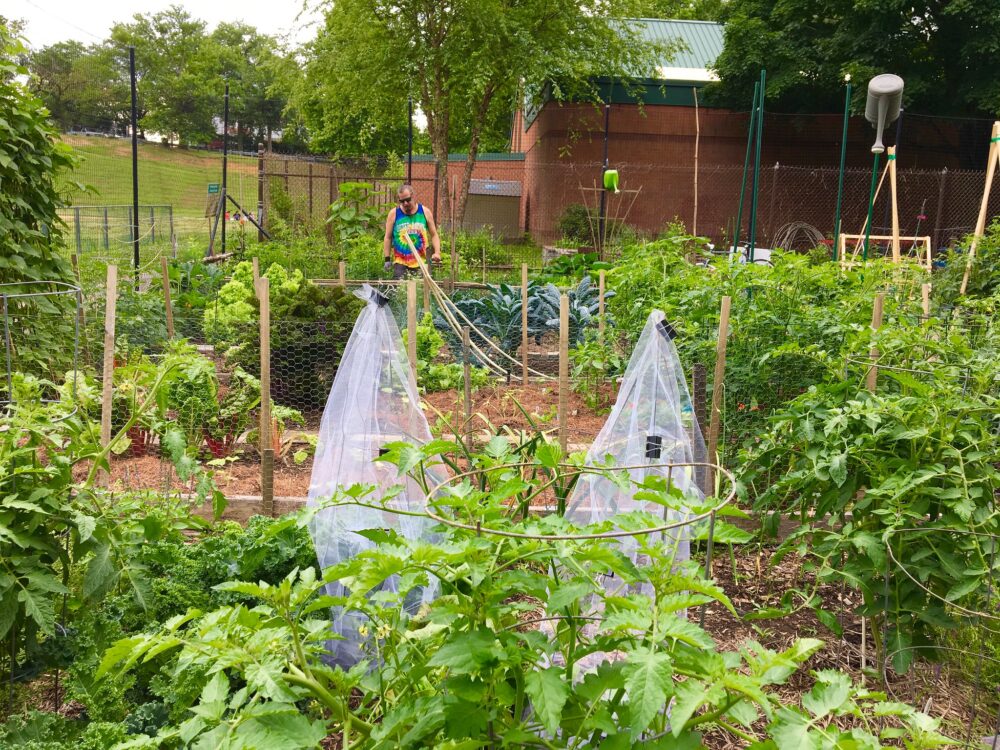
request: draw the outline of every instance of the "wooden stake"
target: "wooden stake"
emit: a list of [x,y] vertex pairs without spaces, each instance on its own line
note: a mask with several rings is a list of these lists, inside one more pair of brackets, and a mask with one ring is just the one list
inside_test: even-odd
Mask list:
[[965,295],[978,244],[984,234],[991,188],[997,165],[1000,160],[1000,121],[996,121],[993,126],[989,151],[986,177],[982,201],[975,231],[968,255],[967,262],[960,289],[960,294]]
[[346,289],[347,285],[346,261],[340,261],[338,265],[338,279],[341,286]]
[[569,389],[568,368],[569,326],[569,300],[567,294],[563,293],[560,297],[559,338],[559,379],[558,402],[558,433],[559,445],[564,455],[567,451],[568,437],[568,393]]
[[897,192],[896,147],[891,145],[887,150],[888,156],[888,163],[890,178],[890,191],[892,219],[892,255],[893,263],[899,264],[901,260],[900,245],[900,235]]
[[464,417],[462,430],[464,439],[468,442],[471,437],[471,421],[472,417],[471,394],[471,373],[470,350],[470,328],[463,325],[462,330],[463,364],[463,378],[464,386],[463,390],[464,400],[464,407],[463,411]]
[[252,257],[252,262],[253,282],[255,291],[259,296],[258,286],[259,288],[259,281],[261,277],[260,273],[259,262],[258,257]]
[[598,282],[599,290],[598,288],[599,297],[598,324],[599,340],[603,343],[605,331],[605,306],[606,272],[602,268],[599,272]]
[[[695,418],[699,431],[704,427],[706,420],[706,402],[707,372],[703,363],[694,363],[692,370],[692,389],[691,396],[693,403],[693,409]],[[698,467],[696,471],[697,483],[705,495],[711,494],[705,480],[707,475],[704,467]]]
[[[117,266],[108,264],[106,277],[105,326],[103,361],[102,402],[101,421],[101,448],[106,448],[110,443],[113,400],[113,382],[116,308],[117,294]],[[109,476],[105,473],[102,478],[105,482],[109,481]],[[111,457],[110,452],[107,460],[110,465]]]
[[486,260],[486,251],[483,247],[481,255],[481,262],[482,266],[481,273],[481,283],[485,285],[486,283],[486,267],[487,269]]
[[166,257],[161,256],[161,271],[165,305],[167,330],[169,339],[173,339],[175,334],[168,270]]
[[922,305],[923,315],[925,320],[929,319],[930,315],[930,301],[931,283],[923,283],[921,288],[922,294]]
[[[698,175],[700,132],[700,125],[698,99],[697,88],[692,86],[692,91],[694,103],[696,132],[695,136],[694,155],[694,185],[692,234],[697,236],[698,232],[697,228],[698,214]],[[775,193],[772,189],[772,195]]]
[[[714,374],[711,411],[707,450],[707,462],[716,464],[720,463],[717,451],[721,419],[721,411],[725,371],[727,336],[728,338],[731,297],[724,296],[721,303],[719,331],[717,345],[717,353]],[[714,470],[709,468],[707,486],[714,491],[715,474]]]
[[522,304],[521,317],[521,349],[522,371],[522,383],[526,385],[528,382],[528,344],[529,340],[528,329],[528,267],[527,263],[522,263],[521,268],[521,300]]
[[[430,312],[430,285],[426,279],[421,279],[421,283],[423,300],[423,306],[422,308],[424,316]],[[429,275],[430,274],[432,266],[429,265],[427,269]]]
[[263,515],[274,517],[273,473],[274,455],[272,418],[271,413],[271,403],[270,322],[269,280],[266,276],[260,278],[257,284],[257,294],[260,306],[259,324],[260,348],[260,388],[261,392],[259,429],[261,452],[261,490]]
[[450,255],[451,264],[450,273],[450,279],[451,287],[448,292],[454,292],[457,279],[457,267],[460,259],[456,242],[455,209],[456,185],[456,177],[452,176],[452,191],[450,203],[451,220],[450,232],[451,236]]
[[412,279],[407,282],[407,337],[408,357],[411,371],[415,381],[416,377],[417,354],[416,341],[417,315],[417,296],[416,281]]
[[[866,380],[866,388],[873,393],[876,389],[878,374],[877,364],[880,354],[879,349],[873,345],[870,351],[870,356],[872,360],[872,365],[868,372]],[[882,325],[884,300],[884,293],[878,293],[875,297],[873,308],[871,327],[873,332],[878,331]]]

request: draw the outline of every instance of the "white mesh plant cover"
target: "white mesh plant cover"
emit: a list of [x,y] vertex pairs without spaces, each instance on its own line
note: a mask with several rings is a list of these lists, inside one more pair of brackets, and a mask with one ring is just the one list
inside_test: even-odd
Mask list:
[[[402,485],[405,490],[385,502],[386,507],[407,511],[423,511],[426,506],[423,490],[411,477],[400,477],[394,464],[376,460],[384,444],[400,441],[423,445],[431,440],[430,428],[420,408],[418,393],[399,330],[385,297],[368,285],[354,293],[366,301],[348,341],[323,413],[307,502],[313,507],[330,498],[337,491],[358,484],[375,486],[375,493],[364,498],[366,503],[381,504],[391,488]],[[393,529],[407,539],[427,538],[431,524],[429,520],[356,505],[344,505],[321,509],[309,524],[320,567],[326,569],[375,546],[374,542],[355,532],[371,529]],[[343,638],[327,642],[333,662],[347,668],[361,659],[363,640],[357,630],[366,617],[357,611],[334,611],[332,630]],[[405,607],[411,612],[434,597],[436,587],[434,582],[407,596]],[[336,597],[348,593],[342,583],[328,585],[327,593]],[[395,591],[396,581],[390,578],[380,588]]]
[[[610,458],[614,467],[627,467],[632,486],[627,489],[601,474],[584,474],[577,483],[567,505],[566,518],[579,525],[612,521],[621,514],[645,509],[667,523],[685,521],[690,514],[647,501],[634,500],[639,484],[651,476],[662,477],[697,505],[705,497],[699,484],[705,470],[687,466],[664,467],[660,464],[706,462],[705,443],[693,409],[682,366],[672,339],[675,334],[660,310],[654,310],[650,315],[630,358],[614,408],[586,455],[587,466],[602,465]],[[680,526],[646,542],[668,545],[667,553],[674,549],[674,564],[689,559],[690,527]],[[619,543],[623,552],[635,563],[641,562],[636,537],[622,537]],[[617,591],[622,585],[613,575],[605,575],[600,582],[609,593]],[[595,653],[582,667],[596,666],[605,656]],[[637,593],[652,594],[651,588],[645,583]]]

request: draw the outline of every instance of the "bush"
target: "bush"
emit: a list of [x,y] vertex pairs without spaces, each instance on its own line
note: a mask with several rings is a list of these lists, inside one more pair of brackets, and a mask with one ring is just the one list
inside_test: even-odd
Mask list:
[[590,211],[585,205],[573,203],[567,206],[557,222],[557,227],[562,239],[568,241],[570,246],[583,246],[593,244],[593,238]]

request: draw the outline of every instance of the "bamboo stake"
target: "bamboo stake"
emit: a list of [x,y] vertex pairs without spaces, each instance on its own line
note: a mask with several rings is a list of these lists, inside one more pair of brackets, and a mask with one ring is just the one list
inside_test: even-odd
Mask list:
[[260,276],[259,260],[258,257],[253,257],[252,260],[253,284],[254,284],[255,293],[259,294],[258,288],[259,284]]
[[346,289],[347,285],[347,281],[346,262],[341,260],[338,264],[338,280],[341,286]]
[[931,283],[923,283],[921,288],[922,294],[922,308],[925,321],[930,318],[930,301]]
[[694,183],[693,206],[692,234],[697,236],[698,232],[697,228],[698,214],[698,195],[699,197],[698,185],[699,169],[698,171],[699,160],[700,126],[699,110],[697,88],[692,86],[692,91],[694,103],[696,132],[695,135],[694,158]]
[[528,344],[529,340],[528,331],[528,267],[527,263],[522,263],[521,268],[521,300],[522,304],[521,317],[521,349],[522,371],[522,382],[527,385],[528,379]]
[[470,330],[468,326],[462,326],[462,333],[463,355],[463,385],[464,409],[463,434],[467,442],[471,435],[471,420],[472,416],[471,393]]
[[175,334],[174,322],[167,262],[165,257],[161,255],[161,271],[165,305],[167,330],[169,339],[173,339]]
[[[873,392],[876,390],[878,374],[877,362],[880,355],[879,349],[874,345],[870,351],[870,356],[872,361],[872,365],[868,372],[866,380],[866,386],[869,391]],[[873,332],[878,331],[881,327],[883,319],[884,293],[878,293],[875,297],[873,308],[871,327]]]
[[[111,438],[111,427],[113,399],[114,350],[117,291],[117,265],[108,265],[106,278],[105,327],[103,362],[102,402],[101,421],[101,445],[102,449],[109,445]],[[110,476],[102,471],[102,479],[106,482],[110,480]],[[110,452],[108,458],[109,466],[111,459]]]
[[417,296],[416,281],[411,279],[407,284],[407,350],[411,372],[415,381],[416,377],[417,351],[416,345],[417,309]]
[[[707,446],[707,463],[719,463],[717,450],[720,428],[724,378],[725,374],[726,350],[730,315],[731,297],[724,296],[721,303],[719,331],[717,345],[717,353],[714,374],[708,445]],[[707,483],[709,488],[714,488],[715,472],[710,466]]]
[[271,403],[270,320],[269,280],[266,276],[260,278],[257,284],[257,294],[260,306],[259,324],[260,346],[260,388],[261,392],[259,429],[261,452],[261,487],[263,514],[274,517],[273,472],[274,454]]
[[559,445],[564,455],[567,451],[568,437],[567,433],[568,427],[568,392],[569,388],[568,375],[569,312],[569,300],[567,294],[563,293],[560,297],[559,340],[559,379],[558,402],[558,433]]
[[606,323],[605,318],[605,306],[606,270],[600,269],[598,276],[598,288],[599,297],[598,324],[599,339],[602,344],[604,339]]
[[901,260],[900,253],[900,235],[897,190],[896,147],[891,145],[887,150],[888,167],[889,169],[891,200],[892,222],[892,255],[893,263],[899,264]]
[[986,177],[983,196],[975,232],[971,243],[966,266],[960,289],[960,294],[964,295],[966,292],[973,262],[979,242],[984,234],[991,189],[998,161],[1000,161],[1000,121],[996,121],[993,126],[989,151]]

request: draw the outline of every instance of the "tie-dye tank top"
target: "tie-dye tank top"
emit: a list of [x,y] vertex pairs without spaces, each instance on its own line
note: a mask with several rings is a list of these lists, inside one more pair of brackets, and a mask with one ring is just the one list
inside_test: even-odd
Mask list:
[[417,208],[413,215],[407,215],[401,208],[397,207],[392,231],[392,243],[394,254],[394,263],[417,269],[418,265],[404,236],[409,233],[411,243],[420,254],[421,259],[426,259],[426,249],[429,243],[428,225],[422,204],[417,203]]

